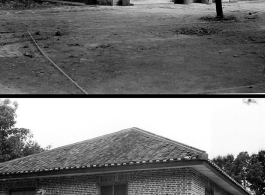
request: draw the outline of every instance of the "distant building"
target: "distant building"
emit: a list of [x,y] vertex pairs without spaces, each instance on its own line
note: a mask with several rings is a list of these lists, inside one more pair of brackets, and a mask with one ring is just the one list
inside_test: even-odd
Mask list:
[[130,128],[99,137],[57,148],[41,153],[21,158],[6,162],[0,164],[0,195],[33,195],[37,194],[46,195],[250,195],[246,190],[212,162],[208,158],[208,154],[204,151],[151,133],[137,128]]

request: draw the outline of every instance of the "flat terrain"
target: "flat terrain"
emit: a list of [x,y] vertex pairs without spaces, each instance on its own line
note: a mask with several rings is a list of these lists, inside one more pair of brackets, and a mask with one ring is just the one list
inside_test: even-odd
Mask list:
[[141,94],[220,93],[265,93],[265,1],[248,1],[235,3],[223,3],[223,11],[228,20],[220,21],[215,20],[215,4],[210,5],[197,3],[186,5],[169,3],[161,4],[140,4],[124,7],[118,6],[114,7],[108,6],[91,7],[87,6],[78,7],[68,6],[38,10],[28,10],[18,11],[14,10],[0,11],[0,93],[49,94],[81,94],[82,92],[77,88],[52,65],[39,51],[31,39],[27,31],[28,29],[45,54],[52,60],[86,91],[90,94]]

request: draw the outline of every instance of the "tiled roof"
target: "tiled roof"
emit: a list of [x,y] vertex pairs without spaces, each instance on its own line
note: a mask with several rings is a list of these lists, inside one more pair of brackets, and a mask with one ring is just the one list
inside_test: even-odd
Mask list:
[[203,154],[206,154],[205,151],[165,138],[137,128],[130,128],[113,133],[62,147],[57,148],[44,152],[5,162],[0,164],[0,174],[13,174],[33,172],[46,171],[62,169],[68,169],[90,167],[107,166],[123,164],[129,164],[151,162],[153,161],[158,162],[163,161],[161,162],[177,160],[200,159]]

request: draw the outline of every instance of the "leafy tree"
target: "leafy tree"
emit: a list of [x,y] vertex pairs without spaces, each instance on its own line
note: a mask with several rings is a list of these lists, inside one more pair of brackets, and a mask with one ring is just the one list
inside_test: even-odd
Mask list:
[[251,190],[257,195],[264,195],[265,193],[265,150],[261,150],[258,154],[253,154],[249,156],[248,152],[241,152],[237,155],[236,159],[234,159],[234,155],[230,154],[226,156],[217,156],[217,157],[213,159],[213,162],[219,166],[221,168],[229,175],[246,188]]
[[235,172],[236,167],[235,169],[234,159],[235,161],[233,154],[229,154],[223,157],[221,156],[217,156],[217,157],[213,159],[213,162],[219,166],[221,168],[228,174],[232,177],[234,178],[236,177]]
[[47,150],[51,147],[49,146],[45,147],[47,148],[42,148],[38,143],[32,140],[33,139],[33,135],[30,131],[29,129],[21,128],[13,128],[16,123],[16,116],[17,118],[16,111],[19,105],[15,102],[11,102],[9,99],[5,99],[7,100],[0,101],[0,163],[6,161],[37,153]]
[[247,173],[248,169],[249,171],[249,166],[250,157],[248,153],[249,152],[240,152],[239,154],[233,163],[235,165],[234,174],[234,178],[237,182],[241,183],[244,187],[248,187],[247,180],[246,181]]
[[247,175],[247,180],[250,184],[250,189],[254,191],[256,194],[257,195],[261,195],[265,194],[265,150],[262,150],[257,153],[259,154],[254,154],[252,155],[249,163],[249,167]]

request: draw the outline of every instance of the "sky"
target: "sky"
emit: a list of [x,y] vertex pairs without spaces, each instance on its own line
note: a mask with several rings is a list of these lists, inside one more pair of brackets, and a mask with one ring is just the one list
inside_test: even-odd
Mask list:
[[262,149],[265,149],[265,99],[257,99],[257,104],[246,105],[241,98],[156,98],[10,98],[11,101],[15,101],[19,104],[17,112],[17,119],[16,127],[30,129],[34,136],[34,138],[43,148],[50,144],[53,148],[85,140],[131,127],[137,127],[179,142],[198,148],[207,152],[210,159],[219,155],[223,155],[232,154],[236,157],[239,152],[246,151],[250,154],[255,153]]

